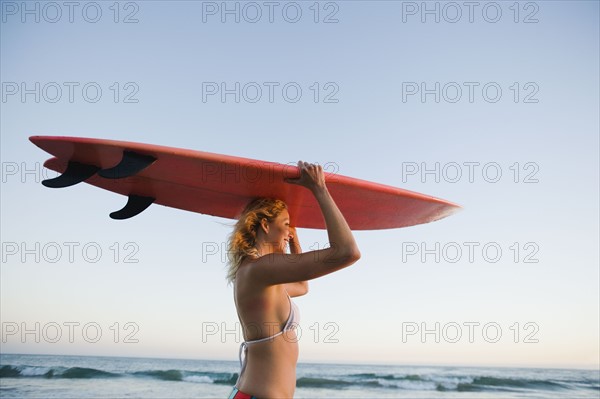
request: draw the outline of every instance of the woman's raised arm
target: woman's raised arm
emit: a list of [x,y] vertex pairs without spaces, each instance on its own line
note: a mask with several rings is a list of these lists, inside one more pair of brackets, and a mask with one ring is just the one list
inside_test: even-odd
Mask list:
[[312,192],[319,205],[325,220],[329,239],[329,248],[297,254],[274,253],[263,256],[251,262],[250,267],[246,269],[249,277],[257,283],[267,285],[291,283],[314,279],[331,273],[351,265],[357,261],[361,255],[351,230],[327,189],[322,166],[299,161],[298,166],[301,173],[298,179],[285,179],[289,183],[304,186]]

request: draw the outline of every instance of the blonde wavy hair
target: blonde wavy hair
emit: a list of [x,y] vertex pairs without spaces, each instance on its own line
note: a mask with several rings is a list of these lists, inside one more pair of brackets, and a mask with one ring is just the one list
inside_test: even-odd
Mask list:
[[286,203],[278,199],[268,198],[258,198],[251,201],[242,212],[236,223],[228,241],[228,262],[227,279],[229,283],[234,281],[238,270],[242,262],[249,256],[259,256],[256,246],[256,239],[261,220],[265,217],[269,223],[276,219],[282,211],[287,209]]

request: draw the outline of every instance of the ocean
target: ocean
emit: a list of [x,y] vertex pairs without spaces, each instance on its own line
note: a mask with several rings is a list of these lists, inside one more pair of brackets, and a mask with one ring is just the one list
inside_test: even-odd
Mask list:
[[[299,363],[297,370],[297,386],[295,398],[501,398],[600,398],[600,370],[521,368],[483,368],[468,367],[365,365]],[[1,354],[0,359],[0,398],[226,398],[237,378],[239,363],[234,361],[194,360],[75,356]]]

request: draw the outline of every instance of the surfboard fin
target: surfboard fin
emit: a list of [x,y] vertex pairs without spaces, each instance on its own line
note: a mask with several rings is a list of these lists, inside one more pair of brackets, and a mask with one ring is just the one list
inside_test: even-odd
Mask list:
[[110,179],[118,179],[130,177],[138,173],[156,161],[156,158],[152,156],[140,154],[133,151],[124,151],[122,159],[116,166],[101,170],[97,173],[102,177]]
[[81,182],[93,176],[100,168],[96,166],[72,161],[69,161],[65,172],[55,178],[43,180],[42,184],[47,187],[54,188],[62,188],[72,186]]
[[129,195],[128,200],[125,206],[121,209],[117,211],[111,213],[110,216],[112,219],[121,220],[127,219],[137,215],[149,207],[156,199],[152,197],[141,196],[135,195]]

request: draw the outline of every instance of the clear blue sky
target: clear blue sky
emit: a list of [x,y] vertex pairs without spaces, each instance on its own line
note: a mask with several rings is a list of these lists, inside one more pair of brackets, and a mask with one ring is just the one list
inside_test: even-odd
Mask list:
[[[226,285],[223,248],[231,221],[157,206],[128,221],[112,221],[107,214],[122,207],[126,198],[84,184],[64,190],[50,190],[39,184],[48,155],[27,141],[30,135],[67,135],[144,142],[286,163],[300,159],[335,165],[339,173],[442,197],[465,206],[461,213],[436,223],[403,229],[356,233],[363,257],[356,266],[312,282],[310,294],[297,300],[302,312],[301,361],[597,367],[599,359],[598,159],[599,143],[599,4],[594,1],[479,2],[471,8],[455,3],[389,1],[227,3],[227,12],[220,2],[80,2],[70,8],[62,3],[1,1],[1,231],[2,251],[0,304],[4,352],[176,357],[236,360],[239,337],[234,334],[237,323],[231,288]],[[304,249],[325,245],[325,231],[299,230]]]

